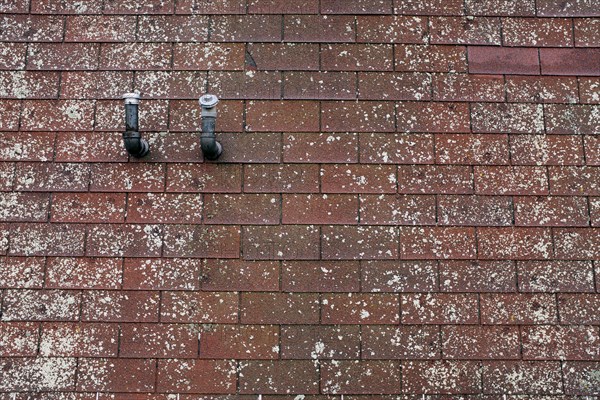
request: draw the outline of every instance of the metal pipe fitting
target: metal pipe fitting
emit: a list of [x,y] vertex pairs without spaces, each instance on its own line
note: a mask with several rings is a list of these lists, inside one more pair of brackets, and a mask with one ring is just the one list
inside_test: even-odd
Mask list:
[[205,159],[213,161],[218,159],[222,153],[223,149],[221,144],[216,139],[215,132],[217,112],[216,107],[219,101],[217,96],[210,94],[204,94],[199,100],[201,107],[202,130],[201,139],[201,148]]
[[123,95],[125,105],[125,122],[126,128],[123,137],[124,145],[129,154],[137,158],[141,158],[145,156],[149,153],[149,145],[147,141],[141,137],[139,130],[139,123],[138,110],[140,95],[136,93],[127,93]]

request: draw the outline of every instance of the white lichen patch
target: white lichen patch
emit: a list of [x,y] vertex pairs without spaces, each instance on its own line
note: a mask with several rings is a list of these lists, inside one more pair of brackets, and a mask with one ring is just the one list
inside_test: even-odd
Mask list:
[[431,90],[432,78],[430,73],[402,73],[398,74],[382,73],[366,73],[360,76],[359,83],[359,98],[363,99],[402,100],[418,100],[429,99]]
[[137,65],[143,66],[143,69],[157,69],[162,70],[170,68],[171,58],[171,43],[119,43],[117,44],[109,44],[103,47],[102,59],[101,63],[106,69],[122,67],[129,67]]
[[357,33],[359,41],[372,42],[399,43],[406,43],[410,42],[427,43],[429,39],[425,19],[419,16],[409,17],[395,15],[382,18],[380,24],[370,24],[375,20],[370,17],[363,18],[359,17],[357,21],[358,32]]
[[61,74],[61,96],[65,98],[78,99],[108,99],[119,98],[122,94],[131,90],[130,82],[133,79],[131,71],[63,71]]
[[384,323],[397,323],[399,319],[398,310],[398,300],[395,296],[386,294],[376,294],[349,293],[343,294],[327,295],[328,303],[327,307],[322,308],[322,319],[331,323],[357,324]]
[[25,66],[25,57],[27,45],[23,43],[16,43],[4,42],[0,44],[0,66],[4,69],[23,69]]
[[465,103],[429,103],[425,106],[421,103],[412,103],[407,102],[396,104],[397,119],[398,131],[407,133],[414,132],[468,132],[470,129],[469,125],[468,108]]
[[598,248],[597,244],[598,238],[596,234],[591,232],[587,236],[585,230],[565,230],[555,237],[556,254],[558,258],[565,259],[571,259],[571,258],[592,260],[598,258]]
[[165,223],[171,223],[175,222],[184,223],[197,223],[201,221],[202,217],[202,196],[195,194],[173,194],[147,193],[147,194],[131,197],[129,204],[129,217],[135,214],[138,220],[150,222]]
[[351,226],[329,226],[323,228],[321,236],[323,258],[328,259],[392,259],[397,257],[397,251],[398,231],[396,227],[374,226],[361,226],[357,227]]
[[207,37],[208,31],[208,18],[197,15],[194,19],[174,18],[169,16],[145,15],[140,17],[138,36],[139,40],[151,42],[155,41],[166,42],[201,42]]
[[237,292],[220,292],[200,293],[182,292],[182,293],[170,296],[166,302],[163,298],[163,303],[161,313],[161,319],[165,321],[171,321],[197,323],[209,324],[214,323],[232,323],[237,322],[238,314],[238,296]]
[[482,296],[481,302],[482,316],[486,323],[491,324],[551,324],[556,322],[557,318],[557,310],[553,294],[503,294]]
[[20,356],[33,355],[37,353],[37,348],[39,328],[37,323],[25,322],[17,322],[11,323],[5,322],[0,324],[0,347],[3,355]]
[[468,15],[492,15],[509,16],[513,15],[517,16],[528,15],[535,16],[535,2],[530,0],[517,1],[511,0],[504,1],[474,0],[465,0],[465,8]]
[[477,319],[477,298],[467,294],[442,294],[428,293],[426,294],[407,294],[402,296],[402,303],[401,305],[403,318],[408,320],[432,323],[458,324],[465,323],[471,323]]
[[323,186],[327,187],[329,191],[344,193],[386,193],[395,192],[397,179],[394,168],[387,165],[337,165],[332,167],[324,166],[321,171]]
[[586,199],[582,197],[573,197],[569,198],[563,197],[540,197],[535,199],[529,198],[520,198],[515,203],[515,222],[519,225],[544,226],[584,226],[588,224],[588,216]]
[[[589,79],[582,78],[580,82],[580,87],[582,102],[593,103],[600,103],[600,79],[588,78]],[[600,26],[600,21],[596,24]]]
[[506,87],[508,101],[539,103],[565,103],[574,104],[579,102],[577,91],[577,83],[573,78],[552,76],[554,77],[515,77],[507,78]]
[[92,130],[94,123],[94,114],[95,100],[61,100],[57,101],[49,102],[44,103],[45,110],[38,109],[42,105],[38,102],[25,102],[22,113],[22,117],[23,125],[29,130],[46,131],[61,130],[69,130],[73,131],[86,130]]
[[2,115],[2,118],[0,118],[0,130],[5,131],[15,131],[19,130],[19,117],[21,106],[20,102],[16,100],[11,101],[9,100],[0,100],[0,115]]
[[175,59],[177,64],[178,55],[186,55],[193,54],[192,58],[183,59],[179,60],[179,64],[186,66],[200,66],[204,70],[225,70],[233,64],[237,64],[243,62],[244,56],[244,48],[242,45],[234,44],[210,43],[202,44],[188,44],[176,45],[175,50]]
[[504,100],[504,84],[503,79],[486,76],[481,76],[458,73],[449,73],[451,74],[436,75],[434,82],[434,100],[459,101],[497,101]]
[[85,291],[82,302],[82,319],[92,321],[114,321],[141,322],[156,321],[158,317],[158,311],[159,297],[157,292],[141,292],[127,291],[119,292],[113,291],[99,290],[97,291]]
[[440,263],[440,287],[442,291],[447,292],[511,292],[515,290],[516,284],[514,277],[516,272],[514,262],[501,260],[503,261],[446,261]]
[[416,383],[410,383],[411,389],[422,393],[427,392],[449,392],[454,393],[462,390],[466,387],[473,388],[479,388],[481,380],[482,372],[474,363],[466,361],[434,361],[425,363],[410,361],[403,365],[403,369],[412,374],[416,373],[420,378]]
[[199,332],[197,325],[172,324],[134,324],[122,328],[121,339],[121,355],[138,357],[149,354],[161,357],[184,357],[197,354],[197,344]]
[[88,185],[90,168],[89,164],[75,163],[58,163],[54,164],[42,163],[29,163],[21,165],[16,176],[15,185],[14,189],[20,191],[80,191],[86,189]]
[[555,145],[556,140],[546,135],[517,135],[511,138],[511,152],[513,155],[513,163],[517,164],[546,165],[551,162],[554,163],[565,164],[573,161],[573,154],[567,153],[558,146]]
[[173,75],[177,72],[163,71],[140,71],[136,77],[135,87],[146,96],[153,96],[158,97],[169,96],[171,87],[173,83]]
[[[30,257],[25,258],[17,257],[11,257],[9,258],[0,258],[0,287],[27,288],[40,288],[43,283],[44,258]],[[0,244],[0,250],[2,245]]]
[[81,288],[88,289],[96,288],[117,289],[121,287],[121,262],[117,259],[69,258],[61,258],[50,258],[47,263],[46,276],[46,287],[70,289],[69,288],[77,289]]
[[435,290],[437,287],[437,268],[435,262],[425,261],[411,261],[403,262],[399,264],[395,261],[368,261],[363,263],[362,268],[362,290],[374,292],[401,292],[417,290],[422,291]]
[[544,106],[540,104],[508,104],[480,103],[472,105],[471,112],[473,131],[477,132],[488,133],[543,133],[545,129],[544,122]]
[[22,358],[20,359],[4,359],[0,364],[0,368],[3,372],[3,378],[0,382],[0,390],[5,392],[10,391],[59,391],[74,390],[76,367],[77,363],[75,358]]
[[467,68],[466,51],[454,46],[449,46],[427,45],[405,45],[396,48],[396,71],[427,72],[445,72],[449,73],[466,72]]
[[540,362],[515,362],[509,363],[493,362],[488,364],[484,364],[483,371],[484,376],[490,376],[484,384],[484,390],[490,393],[506,394],[531,393],[558,394],[562,393],[562,387],[560,367],[557,363],[548,362],[544,363]]
[[565,379],[565,385],[568,389],[593,395],[600,395],[600,367],[597,362],[585,363],[585,364],[573,362],[566,362],[563,364],[563,368]]
[[400,227],[401,247],[400,251],[408,258],[426,259],[430,258],[443,259],[470,259],[475,258],[475,244],[473,231],[466,229],[457,229],[437,227]]
[[39,255],[61,256],[64,255],[83,255],[85,227],[80,225],[74,226],[63,225],[29,224],[23,224],[17,226],[12,230],[10,238],[10,253],[14,255],[32,256]]
[[196,290],[199,288],[202,265],[201,260],[189,259],[143,259],[138,262],[132,261],[128,261],[125,265],[124,282],[124,286],[131,289],[176,290]]
[[16,98],[20,99],[29,97],[33,93],[37,93],[43,88],[43,82],[31,79],[31,75],[24,71],[0,71],[0,97],[7,98]]
[[423,357],[428,358],[436,358],[440,350],[439,333],[435,326],[400,326],[378,325],[376,326],[367,326],[362,328],[362,350],[363,358],[382,359],[404,359],[419,358]]
[[324,105],[321,112],[323,130],[329,132],[335,131],[340,132],[386,132],[394,130],[395,120],[394,110],[391,103],[383,102],[353,102],[342,101],[331,104]]
[[453,165],[420,165],[412,166],[408,165],[406,166],[399,166],[398,174],[399,178],[398,182],[399,186],[398,190],[400,193],[431,194],[438,194],[442,193],[451,194],[471,194],[473,191],[473,174],[470,167]]
[[162,235],[163,237],[162,227],[158,225],[127,225],[123,226],[109,225],[93,225],[88,232],[88,253],[98,256],[105,256],[120,257],[135,254],[150,256],[155,256],[160,255],[163,242]]
[[171,191],[182,192],[196,191],[200,192],[215,191],[214,187],[219,187],[217,191],[228,192],[234,191],[233,188],[237,186],[239,191],[240,174],[241,170],[238,166],[234,166],[220,165],[217,167],[207,164],[185,164],[175,168],[169,168],[169,187]]
[[475,185],[479,193],[487,195],[542,195],[547,193],[548,187],[548,176],[545,167],[525,167],[521,166],[507,167],[500,166],[496,167],[476,167],[474,171],[476,179]]
[[356,134],[349,133],[343,134],[311,134],[303,133],[301,134],[286,134],[284,137],[283,151],[287,162],[316,162],[325,161],[329,162],[332,158],[336,160],[351,162],[356,160],[358,138]]
[[438,209],[438,222],[444,225],[485,226],[508,226],[512,224],[512,207],[510,199],[502,197],[472,196],[444,196],[439,198]]
[[[173,388],[180,388],[187,392],[196,392],[200,391],[208,385],[211,387],[217,387],[230,393],[232,386],[235,391],[236,377],[239,371],[236,362],[232,360],[166,360],[165,366],[168,373],[166,377]],[[206,377],[199,382],[198,381],[199,376]],[[210,375],[207,374],[207,370],[211,371]]]
[[90,177],[90,186],[94,192],[102,192],[141,191],[141,187],[147,192],[162,191],[164,186],[164,176],[165,166],[158,163],[138,163],[134,164],[95,164]]
[[492,231],[486,232],[485,237],[480,236],[480,255],[485,254],[486,258],[509,259],[550,259],[553,255],[553,250],[552,239],[549,231],[540,229],[515,229],[505,228],[491,236]]
[[47,219],[48,197],[46,194],[33,194],[12,192],[14,193],[0,193],[0,221],[44,221]]
[[512,46],[526,46],[530,47],[541,46],[570,46],[572,43],[572,37],[571,25],[566,21],[558,19],[542,18],[535,19],[511,18],[505,18],[503,21],[503,32],[505,45]]
[[46,324],[41,335],[39,350],[42,357],[62,356],[114,356],[117,352],[117,330],[116,326],[110,327],[105,325],[95,324]]
[[239,250],[238,246],[240,231],[239,227],[210,227],[195,225],[182,225],[178,226],[166,226],[164,238],[164,252],[170,256],[183,257],[199,257],[220,258],[237,258],[239,254]]
[[452,359],[477,359],[491,357],[499,359],[513,359],[519,357],[518,349],[520,345],[519,331],[516,327],[496,326],[470,326],[452,326],[444,327],[442,331],[442,346],[444,353],[444,357]]
[[7,290],[5,293],[2,320],[9,321],[18,321],[55,320],[77,320],[79,313],[80,296],[78,292],[58,290],[47,290],[43,291],[33,290]]
[[319,228],[312,225],[301,226],[297,225],[294,226],[268,228],[248,226],[244,228],[244,259],[317,259],[318,249],[316,245],[318,242]]
[[0,255],[4,255],[8,253],[9,249],[9,229],[7,225],[0,225]]
[[482,18],[470,16],[464,17],[439,17],[430,19],[430,25],[432,40],[436,43],[461,44],[501,45],[501,34],[499,20],[491,18]]
[[[238,359],[270,359],[279,357],[280,347],[278,344],[279,335],[277,326],[253,325],[222,325],[202,324],[199,332],[201,347],[200,353],[205,357],[212,358],[230,357]],[[212,345],[217,342],[222,345],[216,347]]]
[[506,135],[475,135],[455,134],[436,137],[436,158],[438,163],[447,164],[490,165],[508,164],[509,154],[509,144]]
[[590,134],[595,135],[600,134],[600,105],[546,105],[545,108],[547,129],[548,133],[563,133],[583,135],[584,134]]
[[0,159],[7,161],[49,161],[52,157],[53,151],[52,147],[54,143],[54,133],[33,133],[19,132],[17,133],[4,133],[0,134]]
[[116,222],[123,221],[123,216],[125,212],[125,200],[124,196],[116,194],[95,194],[68,195],[62,196],[59,194],[53,197],[52,212],[52,218],[54,221],[69,222]]
[[13,183],[15,175],[15,164],[13,163],[3,162],[5,163],[0,163],[0,190],[7,191],[11,190],[13,186]]
[[529,359],[557,359],[561,360],[574,359],[594,359],[600,355],[600,336],[597,330],[591,326],[555,326],[544,325],[540,326],[531,326],[526,328],[523,332],[523,351],[525,356]]

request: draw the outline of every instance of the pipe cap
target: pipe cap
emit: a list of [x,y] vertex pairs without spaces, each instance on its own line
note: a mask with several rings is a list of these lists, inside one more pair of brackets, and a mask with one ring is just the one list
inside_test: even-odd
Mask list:
[[126,93],[121,97],[125,100],[125,104],[139,104],[140,94],[138,93]]
[[201,97],[200,96],[199,102],[202,107],[207,108],[211,108],[215,106],[216,106],[219,101],[218,97],[214,95],[210,94],[206,94]]

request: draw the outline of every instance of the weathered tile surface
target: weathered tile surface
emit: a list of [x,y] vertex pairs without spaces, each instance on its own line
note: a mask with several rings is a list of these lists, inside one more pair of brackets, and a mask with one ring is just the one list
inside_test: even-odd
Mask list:
[[[600,1],[589,0],[0,0],[0,400],[254,400],[264,395],[266,400],[458,400],[576,400],[600,395]],[[131,158],[123,147],[123,93],[140,92],[140,127],[152,150],[145,159]],[[217,162],[205,160],[200,149],[201,115],[197,98],[208,91],[220,97],[216,131],[225,152]]]

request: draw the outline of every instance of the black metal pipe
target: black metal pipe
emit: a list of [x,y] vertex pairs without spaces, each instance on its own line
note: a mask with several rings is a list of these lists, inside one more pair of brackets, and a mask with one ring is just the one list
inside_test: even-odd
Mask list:
[[221,144],[216,139],[215,131],[216,127],[216,119],[217,115],[216,106],[219,101],[217,96],[206,94],[200,98],[199,102],[202,108],[201,116],[202,120],[201,148],[205,159],[213,161],[218,159],[222,153],[223,149]]
[[136,93],[128,93],[122,96],[125,102],[125,121],[126,129],[123,135],[124,146],[130,155],[137,158],[141,158],[145,156],[149,153],[149,145],[147,141],[141,137],[139,130],[139,118],[138,114],[139,100],[140,96]]

